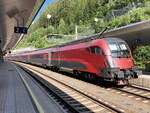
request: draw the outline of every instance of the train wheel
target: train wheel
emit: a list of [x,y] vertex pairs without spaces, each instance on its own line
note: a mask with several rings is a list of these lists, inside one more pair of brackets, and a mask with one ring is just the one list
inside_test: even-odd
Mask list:
[[92,81],[92,75],[89,73],[87,73],[88,79],[90,81]]
[[47,68],[47,65],[46,64],[42,64],[42,67]]
[[85,73],[84,76],[84,78],[90,81],[94,81],[95,77],[94,74],[90,73]]
[[96,79],[96,75],[94,74],[90,74],[90,80],[95,81]]
[[79,76],[79,72],[75,70],[74,69],[73,73],[76,78],[80,77]]
[[83,73],[82,76],[83,79],[89,80],[89,74],[87,73]]

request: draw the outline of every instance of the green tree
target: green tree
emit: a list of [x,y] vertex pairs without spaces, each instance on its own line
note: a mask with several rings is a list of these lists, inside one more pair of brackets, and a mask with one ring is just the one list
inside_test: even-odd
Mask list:
[[148,46],[137,46],[135,50],[134,49],[134,53],[133,56],[135,60],[135,64],[140,68],[142,69],[145,68],[146,63],[150,62],[150,45]]
[[66,25],[64,20],[62,19],[60,19],[60,21],[59,25],[58,30],[60,34],[67,34],[67,25]]

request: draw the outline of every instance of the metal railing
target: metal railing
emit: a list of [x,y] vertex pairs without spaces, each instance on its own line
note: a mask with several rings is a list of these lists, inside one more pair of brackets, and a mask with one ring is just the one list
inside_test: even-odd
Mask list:
[[119,9],[111,10],[110,13],[105,16],[104,19],[106,21],[110,20],[111,18],[115,18],[119,16],[123,15],[129,12],[132,12],[132,9],[135,8],[149,7],[150,6],[150,2],[145,2],[147,3],[132,3],[132,4],[121,9]]

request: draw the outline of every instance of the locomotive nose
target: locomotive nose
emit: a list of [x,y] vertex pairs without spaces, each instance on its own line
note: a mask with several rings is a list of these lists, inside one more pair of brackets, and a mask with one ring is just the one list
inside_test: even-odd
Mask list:
[[131,58],[118,58],[120,59],[114,58],[113,61],[114,59],[115,66],[120,68],[121,69],[128,69],[133,67],[133,63]]

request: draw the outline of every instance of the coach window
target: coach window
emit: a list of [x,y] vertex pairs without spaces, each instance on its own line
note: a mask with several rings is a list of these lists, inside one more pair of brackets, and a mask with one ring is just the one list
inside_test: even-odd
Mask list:
[[54,52],[49,53],[51,54],[52,57],[54,54]]
[[43,58],[43,55],[32,55],[31,58]]
[[102,50],[99,46],[92,46],[91,48],[90,46],[91,52],[91,53],[99,55],[104,55],[104,54]]

